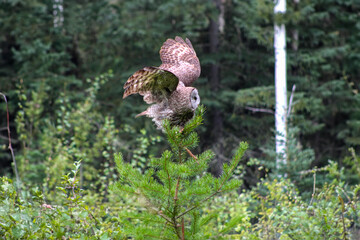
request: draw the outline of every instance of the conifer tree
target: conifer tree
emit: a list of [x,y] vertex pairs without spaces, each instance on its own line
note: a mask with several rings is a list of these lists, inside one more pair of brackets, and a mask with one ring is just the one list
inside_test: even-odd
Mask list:
[[204,111],[204,107],[199,107],[194,118],[181,130],[177,127],[170,127],[169,121],[164,123],[165,134],[169,143],[171,150],[164,151],[161,157],[150,159],[150,167],[144,174],[127,163],[125,163],[121,154],[116,155],[116,162],[120,180],[113,186],[113,190],[123,195],[128,194],[133,195],[135,200],[126,211],[121,211],[119,215],[119,221],[122,226],[125,236],[137,239],[200,239],[209,238],[209,233],[202,232],[202,226],[208,223],[208,216],[202,216],[199,208],[203,203],[219,194],[239,187],[242,181],[231,177],[242,156],[247,148],[247,143],[241,142],[231,162],[224,165],[223,172],[219,179],[207,172],[208,164],[214,156],[213,152],[209,150],[195,156],[189,151],[198,145],[199,139],[194,129],[202,123]]

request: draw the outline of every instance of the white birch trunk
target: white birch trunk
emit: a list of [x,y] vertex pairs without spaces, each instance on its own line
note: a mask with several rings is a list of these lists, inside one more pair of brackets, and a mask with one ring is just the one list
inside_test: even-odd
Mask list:
[[53,23],[55,28],[60,27],[64,26],[63,25],[64,18],[63,13],[63,0],[53,0],[53,14],[54,18]]
[[[286,146],[287,132],[286,134],[287,106],[287,98],[286,75],[286,40],[285,25],[281,24],[280,26],[275,24],[274,29],[274,41],[275,63],[275,95],[276,99],[275,114],[276,136],[276,154],[277,152],[276,166],[278,169],[282,167],[281,166],[286,164],[287,155]],[[285,13],[286,9],[286,0],[277,0],[274,10],[274,14],[281,13]]]

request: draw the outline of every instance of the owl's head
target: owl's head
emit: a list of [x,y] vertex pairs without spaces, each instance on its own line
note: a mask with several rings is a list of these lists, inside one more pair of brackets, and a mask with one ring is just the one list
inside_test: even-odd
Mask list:
[[197,109],[197,108],[200,103],[200,98],[198,92],[199,91],[195,88],[193,88],[192,92],[191,90],[190,99],[192,109],[195,109],[193,110]]

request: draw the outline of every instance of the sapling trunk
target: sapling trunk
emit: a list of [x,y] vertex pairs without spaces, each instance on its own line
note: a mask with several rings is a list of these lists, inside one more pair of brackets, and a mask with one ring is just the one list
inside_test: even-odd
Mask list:
[[124,161],[120,153],[115,157],[120,179],[112,188],[123,195],[127,194],[136,198],[132,203],[132,211],[123,211],[119,213],[119,222],[122,226],[124,231],[124,237],[131,237],[137,239],[204,239],[207,233],[201,232],[201,217],[193,217],[199,214],[201,205],[215,195],[240,187],[241,181],[236,179],[230,179],[243,154],[247,147],[247,143],[241,143],[233,159],[229,164],[225,164],[222,174],[218,179],[207,172],[208,164],[214,156],[213,152],[209,150],[197,155],[190,151],[198,145],[199,139],[194,129],[201,124],[204,111],[204,107],[199,107],[194,118],[181,130],[177,127],[171,127],[169,122],[165,121],[164,128],[171,150],[166,150],[160,158],[153,158],[149,160],[149,168],[144,174]]

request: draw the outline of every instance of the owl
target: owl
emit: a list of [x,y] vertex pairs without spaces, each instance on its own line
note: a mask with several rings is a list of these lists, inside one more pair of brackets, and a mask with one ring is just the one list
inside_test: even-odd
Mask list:
[[189,39],[184,40],[178,36],[173,39],[167,39],[164,43],[159,52],[162,63],[159,67],[146,67],[134,73],[127,81],[124,86],[124,93],[123,98],[136,93],[142,95],[144,100],[147,104],[153,104],[135,117],[144,116],[151,117],[158,129],[162,130],[163,120],[168,119],[171,126],[179,126],[181,129],[194,115],[195,111],[199,105],[200,101],[198,90],[190,85],[200,76],[201,69],[199,60],[193,47]]

